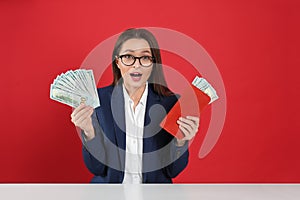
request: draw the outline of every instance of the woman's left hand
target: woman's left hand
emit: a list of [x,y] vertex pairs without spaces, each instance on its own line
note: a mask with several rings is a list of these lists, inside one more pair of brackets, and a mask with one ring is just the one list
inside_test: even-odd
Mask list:
[[177,144],[178,146],[182,146],[186,143],[184,142],[191,140],[195,136],[198,131],[199,125],[200,120],[199,117],[192,116],[189,116],[185,117],[180,117],[177,121],[179,128],[184,135],[184,138],[180,139],[177,139]]

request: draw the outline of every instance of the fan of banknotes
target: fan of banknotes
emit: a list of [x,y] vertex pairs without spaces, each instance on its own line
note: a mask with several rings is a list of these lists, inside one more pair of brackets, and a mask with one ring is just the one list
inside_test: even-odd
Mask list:
[[210,83],[208,83],[206,79],[198,77],[199,76],[196,76],[193,81],[192,84],[193,85],[199,89],[210,97],[210,101],[209,104],[218,99],[219,98],[217,94],[215,89],[212,87]]
[[81,104],[79,103],[84,103],[94,108],[95,108],[100,106],[100,102],[98,97],[97,90],[94,78],[93,72],[92,70],[79,69],[75,70],[70,70],[57,76],[53,83],[51,84],[50,91],[50,98],[61,103],[68,105],[75,108]]

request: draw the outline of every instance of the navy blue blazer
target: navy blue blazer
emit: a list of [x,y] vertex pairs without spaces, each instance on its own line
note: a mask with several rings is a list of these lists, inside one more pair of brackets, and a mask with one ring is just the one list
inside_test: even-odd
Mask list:
[[[126,138],[125,131],[126,133],[124,106],[123,88],[120,86],[110,86],[98,89],[98,93],[101,105],[100,107],[96,108],[92,116],[92,120],[96,135],[92,140],[86,141],[83,137],[83,156],[85,164],[91,173],[95,175],[91,181],[93,183],[122,183],[124,176],[125,162]],[[166,97],[160,96],[154,92],[152,84],[149,83],[144,124],[143,151],[142,162],[142,183],[172,183],[172,178],[176,177],[187,165],[189,156],[188,147],[188,142],[182,147],[175,146],[175,138],[159,126],[161,121],[178,100],[178,96],[174,95]]]

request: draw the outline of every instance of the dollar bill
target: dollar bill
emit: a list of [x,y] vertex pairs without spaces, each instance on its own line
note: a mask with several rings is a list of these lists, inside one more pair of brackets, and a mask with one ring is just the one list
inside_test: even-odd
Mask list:
[[51,99],[67,105],[75,108],[80,105],[83,101],[85,104],[95,108],[100,106],[100,101],[98,95],[94,77],[92,70],[79,69],[77,70],[70,70],[57,76],[54,80],[50,87],[50,97]]
[[209,104],[213,102],[219,98],[216,91],[207,80],[201,77],[201,78],[197,76],[196,76],[192,82],[193,85],[209,96],[211,100],[210,100]]

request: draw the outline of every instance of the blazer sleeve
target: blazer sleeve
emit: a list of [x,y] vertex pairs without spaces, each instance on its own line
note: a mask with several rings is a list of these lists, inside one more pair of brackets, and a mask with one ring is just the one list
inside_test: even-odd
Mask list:
[[170,158],[172,162],[164,168],[164,171],[168,177],[173,178],[174,178],[185,169],[188,163],[189,155],[188,144],[188,140],[183,146],[179,147],[176,144],[176,138],[175,138],[171,141],[170,148],[170,153],[169,151]]
[[89,171],[95,175],[101,176],[105,176],[106,175],[107,167],[104,163],[106,163],[106,153],[104,143],[104,134],[102,129],[97,118],[96,112],[94,110],[94,112],[91,117],[92,117],[92,121],[95,132],[95,137],[92,139],[87,141],[83,132],[82,130],[82,134],[81,132],[83,145],[82,150],[84,162]]

